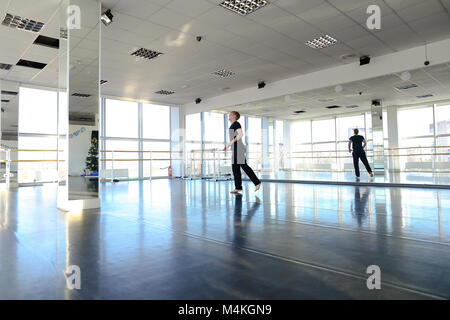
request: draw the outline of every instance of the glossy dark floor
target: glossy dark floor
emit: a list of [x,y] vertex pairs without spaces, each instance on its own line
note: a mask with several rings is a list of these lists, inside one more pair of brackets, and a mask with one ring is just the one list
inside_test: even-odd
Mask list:
[[[233,186],[231,182],[156,180],[142,182],[125,182],[101,185],[102,209],[81,214],[66,214],[56,210],[56,185],[22,188],[1,194],[0,229],[0,298],[5,299],[396,299],[450,298],[450,190],[397,189],[265,183],[256,195],[251,184],[245,183],[243,197],[228,194]],[[81,290],[67,290],[64,271],[69,264],[81,267]],[[377,264],[381,269],[381,290],[368,290],[366,268]]]

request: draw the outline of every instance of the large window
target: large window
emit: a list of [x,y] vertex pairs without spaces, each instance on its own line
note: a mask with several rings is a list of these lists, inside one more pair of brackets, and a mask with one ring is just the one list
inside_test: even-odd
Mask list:
[[143,104],[143,109],[142,113],[143,117],[142,123],[143,127],[143,138],[148,139],[170,139],[170,107],[161,105]]
[[106,136],[109,137],[138,138],[138,123],[139,119],[138,108],[138,103],[118,100],[106,99],[105,122]]
[[[57,105],[58,93],[54,91],[26,88],[20,87],[19,112],[19,149],[28,151],[20,151],[18,154],[18,160],[34,160],[31,162],[19,162],[18,169],[18,179],[19,183],[24,183],[47,182],[57,181],[57,166],[55,161],[57,158]],[[36,150],[49,150],[47,151],[34,151]],[[39,160],[39,162],[33,162]]]
[[[437,152],[436,161],[442,163],[449,162],[450,160],[450,124],[450,103],[445,105],[437,105],[435,109],[436,137],[436,154]],[[438,169],[442,169],[440,168],[445,166],[442,164],[438,164]]]

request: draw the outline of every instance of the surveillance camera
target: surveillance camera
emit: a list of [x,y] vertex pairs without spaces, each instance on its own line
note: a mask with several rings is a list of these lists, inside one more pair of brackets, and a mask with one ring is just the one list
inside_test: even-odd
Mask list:
[[430,60],[429,62],[428,60],[424,62],[424,65],[427,66],[430,64]]
[[203,38],[201,37],[203,36],[197,36],[196,39],[198,42],[201,42]]
[[195,101],[196,104],[200,104],[202,100],[201,98],[197,98]]
[[266,85],[267,84],[263,81],[260,81],[258,84],[258,89],[261,89],[265,87]]
[[359,95],[362,95],[363,93],[364,92],[359,92]]

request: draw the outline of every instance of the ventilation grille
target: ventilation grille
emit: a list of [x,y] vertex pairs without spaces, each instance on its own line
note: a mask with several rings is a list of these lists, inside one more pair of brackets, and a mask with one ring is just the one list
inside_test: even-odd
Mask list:
[[91,94],[74,93],[73,93],[72,96],[78,97],[87,98],[91,96]]
[[133,56],[139,57],[150,60],[155,58],[163,54],[163,53],[147,49],[143,48],[140,49],[136,51],[131,54]]
[[15,65],[26,67],[37,69],[41,69],[40,70],[45,68],[47,64],[38,62],[21,59],[17,62],[17,64]]
[[1,102],[4,103],[8,103],[11,101],[7,99],[1,99]]
[[415,96],[418,98],[421,99],[432,97],[433,97],[433,94],[426,94],[424,95]]
[[318,38],[316,38],[305,43],[308,46],[314,49],[322,49],[333,45],[337,43],[337,40],[332,37],[328,35],[325,35]]
[[165,90],[162,90],[155,92],[156,94],[165,95],[171,95],[175,93],[174,91]]
[[16,29],[33,32],[40,32],[40,31],[44,25],[44,23],[33,20],[12,15],[13,14],[6,13],[6,14],[2,22],[2,25],[10,27]]
[[227,1],[223,1],[220,5],[232,11],[241,15],[245,16],[252,13],[261,8],[266,6],[270,3],[269,2],[265,0],[225,0]]
[[332,106],[328,106],[325,108],[329,109],[333,109],[340,108],[340,106],[334,105]]
[[418,87],[418,85],[413,83],[409,84],[403,86],[399,86],[395,87],[396,89],[401,90],[407,90],[409,89]]
[[299,111],[294,111],[294,114],[301,114],[307,112],[304,110],[297,110]]
[[12,66],[13,65],[9,64],[0,63],[0,69],[5,70],[10,70]]
[[1,90],[1,94],[4,95],[18,95],[18,92],[13,91]]
[[216,71],[211,74],[224,78],[231,77],[235,74],[231,71],[225,70],[226,69],[223,69]]

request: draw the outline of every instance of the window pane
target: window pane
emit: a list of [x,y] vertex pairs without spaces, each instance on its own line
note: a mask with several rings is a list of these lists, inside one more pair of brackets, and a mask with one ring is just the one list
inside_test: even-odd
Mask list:
[[[168,151],[163,153],[157,152],[152,152],[152,159],[170,159],[170,142],[143,142],[143,151]],[[166,168],[170,166],[170,161],[166,160],[162,161],[160,160],[152,161],[152,177],[168,177],[168,169]],[[145,178],[150,177],[150,161],[143,161],[143,174]],[[143,159],[150,159],[150,152],[143,152]],[[179,158],[179,155],[174,155],[173,159]]]
[[278,121],[277,119],[276,124],[276,143],[279,144],[283,144],[284,142],[284,122],[282,121]]
[[433,135],[433,112],[432,107],[423,107],[425,108],[409,109],[403,110],[399,110],[398,115],[399,138],[419,136]]
[[450,134],[450,105],[442,105],[440,106],[436,106],[435,110],[436,124],[436,134],[439,135],[446,134]]
[[[19,183],[42,182],[58,181],[57,170],[57,166],[56,162],[19,162]],[[24,149],[57,150],[57,137],[27,137],[19,136],[19,149]],[[18,155],[19,160],[57,160],[57,152],[42,152],[20,151]]]
[[20,87],[19,108],[19,132],[26,133],[53,134],[57,134],[57,92],[53,91],[34,89]]
[[254,118],[248,117],[248,126],[247,130],[248,142],[251,143],[261,143],[262,133],[261,123],[261,119],[259,118]]
[[[123,174],[114,174],[119,178],[125,178],[127,177],[132,179],[139,177],[139,161],[114,161],[114,170],[122,169]],[[106,140],[106,150],[123,151],[138,151],[138,142],[134,141],[108,140]],[[139,152],[132,153],[128,152],[114,152],[114,159],[129,159],[131,160],[139,158]],[[106,165],[106,169],[112,169],[112,162],[107,160]],[[111,154],[109,151],[106,155],[106,159],[111,159]]]
[[161,105],[143,104],[142,108],[143,118],[143,138],[152,139],[170,139],[170,107]]
[[311,143],[311,121],[296,121],[298,122],[293,122],[291,125],[291,143],[293,143],[296,145],[306,143]]
[[205,134],[204,141],[224,142],[224,115],[220,113],[205,112],[204,115]]
[[115,137],[138,138],[138,103],[118,100],[106,99],[106,112],[105,116],[106,128],[106,136],[111,137]]
[[364,119],[364,115],[357,115],[359,116],[343,117],[337,118],[338,134],[338,141],[347,141],[354,134],[353,131],[355,129],[359,129],[359,134],[363,136],[366,136],[365,130]]
[[312,124],[313,133],[312,134],[312,138],[313,142],[335,141],[335,120],[333,119],[329,119],[327,120],[321,120],[313,121]]
[[202,114],[198,113],[197,114],[193,114],[189,115],[186,116],[186,140],[189,141],[201,141],[201,115]]

